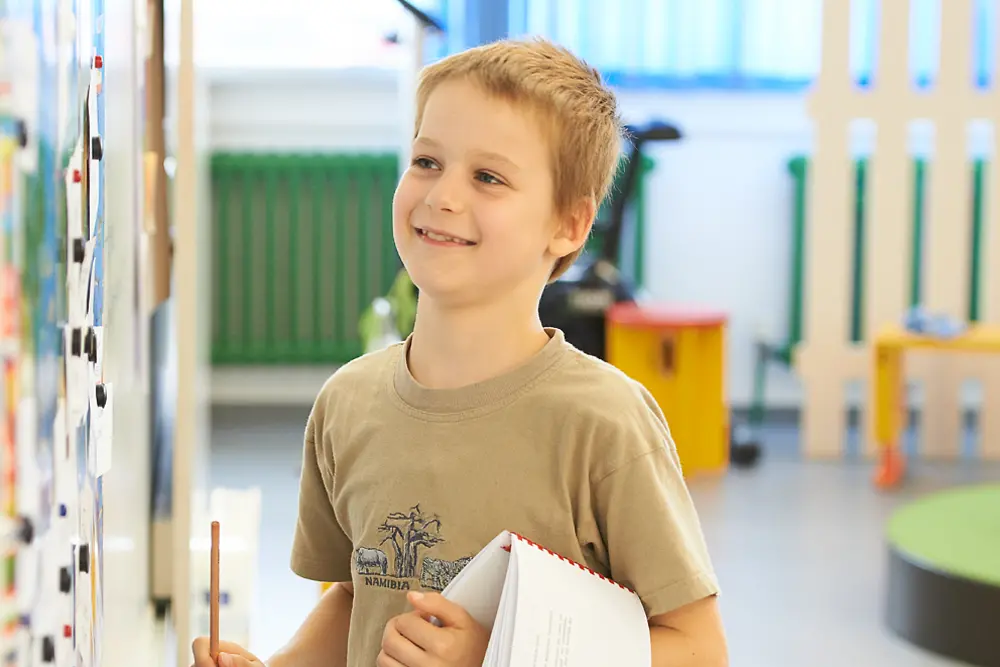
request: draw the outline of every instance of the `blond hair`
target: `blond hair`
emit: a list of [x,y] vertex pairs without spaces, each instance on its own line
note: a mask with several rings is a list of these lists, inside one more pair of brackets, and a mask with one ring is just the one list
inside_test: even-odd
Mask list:
[[[514,104],[523,105],[540,114],[550,139],[554,187],[554,206],[559,213],[566,214],[582,199],[592,197],[598,206],[608,193],[618,166],[622,127],[615,97],[596,70],[564,48],[542,39],[533,39],[528,41],[504,40],[472,48],[445,58],[424,68],[420,75],[417,92],[415,133],[419,131],[428,98],[437,86],[448,80],[466,78],[482,86],[487,93]],[[549,279],[555,280],[574,262],[581,251],[577,251],[558,260]]]

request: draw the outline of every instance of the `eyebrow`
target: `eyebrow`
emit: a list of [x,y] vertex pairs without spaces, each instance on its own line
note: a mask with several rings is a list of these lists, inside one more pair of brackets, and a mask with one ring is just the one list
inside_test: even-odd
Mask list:
[[[482,150],[474,150],[473,154],[477,157],[502,163],[516,170],[520,170],[519,166],[509,158],[499,153]],[[442,148],[442,144],[436,140],[422,136],[415,139],[414,144],[421,144],[438,149]]]

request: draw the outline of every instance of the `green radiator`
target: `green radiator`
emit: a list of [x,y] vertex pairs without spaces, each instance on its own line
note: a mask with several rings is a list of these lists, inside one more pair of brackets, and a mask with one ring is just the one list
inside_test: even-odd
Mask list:
[[[644,285],[645,273],[644,257],[645,253],[646,207],[646,191],[645,184],[646,178],[655,168],[655,160],[647,155],[641,155],[642,166],[635,184],[630,203],[626,210],[621,243],[619,247],[618,266],[624,277],[638,287]],[[607,221],[610,217],[610,203],[614,195],[620,194],[621,184],[619,180],[623,175],[628,157],[624,157],[621,162],[613,189],[604,200],[597,215],[598,221]],[[592,234],[585,247],[588,252],[599,254],[604,242],[604,233],[606,225],[595,223]]]
[[[391,235],[391,201],[398,178],[397,154],[344,154],[292,155],[268,153],[218,153],[212,159],[213,241],[213,325],[212,352],[213,364],[340,364],[359,356],[363,350],[357,327],[361,315],[375,297],[386,293],[400,267]],[[621,251],[622,268],[637,284],[642,285],[644,226],[643,180],[641,176]],[[596,252],[603,240],[598,230],[589,247]],[[655,163],[645,156],[643,174],[651,171]]]
[[221,153],[212,157],[213,219],[213,323],[212,356],[215,364],[297,364],[344,363],[363,352],[357,329],[360,314],[375,297],[386,292],[399,268],[391,233],[391,201],[399,173],[396,154],[340,154],[296,155]]

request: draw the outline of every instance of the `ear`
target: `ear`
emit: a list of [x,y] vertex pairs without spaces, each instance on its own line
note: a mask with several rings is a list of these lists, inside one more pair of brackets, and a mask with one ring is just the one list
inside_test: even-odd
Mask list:
[[578,251],[586,242],[590,234],[596,214],[597,207],[594,196],[588,196],[581,199],[566,212],[559,216],[556,229],[549,245],[549,251],[553,256],[561,258]]

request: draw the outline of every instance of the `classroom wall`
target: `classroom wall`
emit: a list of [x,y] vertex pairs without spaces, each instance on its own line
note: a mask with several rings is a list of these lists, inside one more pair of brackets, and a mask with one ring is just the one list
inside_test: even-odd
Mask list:
[[[647,290],[657,300],[722,309],[731,314],[729,392],[737,407],[748,402],[752,374],[752,339],[756,332],[781,341],[786,331],[792,184],[785,165],[791,155],[809,149],[810,129],[803,95],[792,93],[714,93],[621,91],[620,98],[626,122],[639,123],[657,117],[680,124],[687,137],[682,143],[651,150],[657,166],[647,187]],[[214,71],[210,73],[210,138],[215,149],[279,149],[395,150],[399,144],[399,108],[395,78],[389,73],[344,70],[335,72],[261,72]],[[795,407],[799,399],[798,384],[789,373],[776,368],[770,377],[769,396],[774,407]],[[308,379],[302,389],[307,397],[318,376]],[[248,383],[233,381],[245,393]]]

